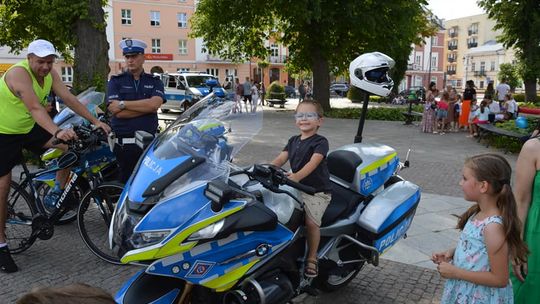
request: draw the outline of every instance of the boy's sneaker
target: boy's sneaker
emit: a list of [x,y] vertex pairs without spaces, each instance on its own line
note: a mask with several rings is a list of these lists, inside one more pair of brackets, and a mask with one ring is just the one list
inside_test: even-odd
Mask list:
[[5,246],[0,248],[0,271],[8,273],[12,273],[18,271],[18,268],[11,256],[11,255],[7,246]]

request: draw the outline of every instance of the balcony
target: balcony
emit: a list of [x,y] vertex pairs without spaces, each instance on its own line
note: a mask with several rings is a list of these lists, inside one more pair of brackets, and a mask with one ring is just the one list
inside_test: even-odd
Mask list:
[[457,50],[458,46],[456,45],[448,45],[448,50],[452,51],[453,50]]
[[479,46],[478,45],[478,43],[477,42],[474,42],[466,44],[468,45],[468,48],[471,48]]
[[458,36],[458,33],[456,32],[451,32],[450,34],[449,32],[449,37],[452,38],[454,38]]
[[286,63],[288,56],[284,55],[280,55],[276,56],[269,56],[269,63]]
[[456,74],[456,71],[454,70],[447,70],[447,75],[452,75]]
[[225,59],[224,59],[219,56],[220,55],[214,54],[207,54],[206,57],[206,61],[230,61]]
[[486,76],[486,72],[485,70],[482,70],[478,71],[474,71],[474,76],[477,77],[482,77]]
[[456,58],[453,57],[449,57],[447,58],[449,63],[453,63],[456,62]]

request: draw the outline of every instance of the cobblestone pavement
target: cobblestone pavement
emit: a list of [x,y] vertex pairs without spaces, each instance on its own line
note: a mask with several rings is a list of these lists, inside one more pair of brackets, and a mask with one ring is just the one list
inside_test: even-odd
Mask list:
[[[75,282],[82,282],[103,288],[113,293],[132,275],[140,269],[135,266],[114,266],[101,261],[94,257],[84,245],[78,234],[76,224],[71,224],[57,227],[56,232],[52,239],[47,241],[38,241],[26,252],[16,255],[15,259],[22,270],[13,274],[0,274],[0,303],[14,303],[18,297],[36,286],[60,286]],[[402,172],[402,176],[418,184],[428,193],[461,196],[461,190],[457,187],[464,156],[491,150],[466,138],[464,133],[442,135],[420,134],[418,128],[405,126],[398,122],[367,121],[364,131],[364,141],[385,143],[399,150],[400,158],[404,158],[408,148],[412,146],[411,168]],[[315,298],[309,297],[299,302],[308,303],[438,303],[443,282],[435,271],[420,267],[390,261],[382,259],[379,267],[366,266],[348,287],[336,293],[321,295]],[[264,129],[238,156],[236,161],[241,164],[247,164],[255,162],[268,162],[281,150],[290,136],[296,133],[292,118],[291,112],[267,112],[265,114]],[[320,133],[328,137],[332,148],[352,142],[357,126],[357,120],[326,119]],[[516,155],[507,156],[513,166]]]

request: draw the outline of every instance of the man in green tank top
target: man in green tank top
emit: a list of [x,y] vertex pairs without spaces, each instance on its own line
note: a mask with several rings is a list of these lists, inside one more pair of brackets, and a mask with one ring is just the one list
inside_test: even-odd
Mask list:
[[[22,159],[22,149],[25,148],[39,154],[46,148],[52,147],[53,138],[57,138],[65,141],[75,138],[77,134],[71,129],[61,129],[56,126],[46,111],[47,97],[51,90],[64,101],[69,108],[106,132],[110,132],[110,127],[93,116],[64,85],[59,75],[53,68],[53,64],[57,56],[55,48],[49,41],[38,39],[29,44],[27,58],[10,68],[0,79],[0,154],[2,158],[0,165],[0,271],[9,272],[16,272],[18,268],[10,256],[5,237],[5,232],[7,196],[10,188],[11,171]],[[58,171],[57,178],[61,185],[65,185],[69,170]]]

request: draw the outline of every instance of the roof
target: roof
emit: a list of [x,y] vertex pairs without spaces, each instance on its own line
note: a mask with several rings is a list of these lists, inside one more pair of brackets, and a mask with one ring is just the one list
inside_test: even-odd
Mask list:
[[506,50],[503,45],[504,44],[498,43],[494,44],[487,44],[477,47],[472,48],[466,53],[469,55],[485,53],[494,53],[498,51],[504,51]]

